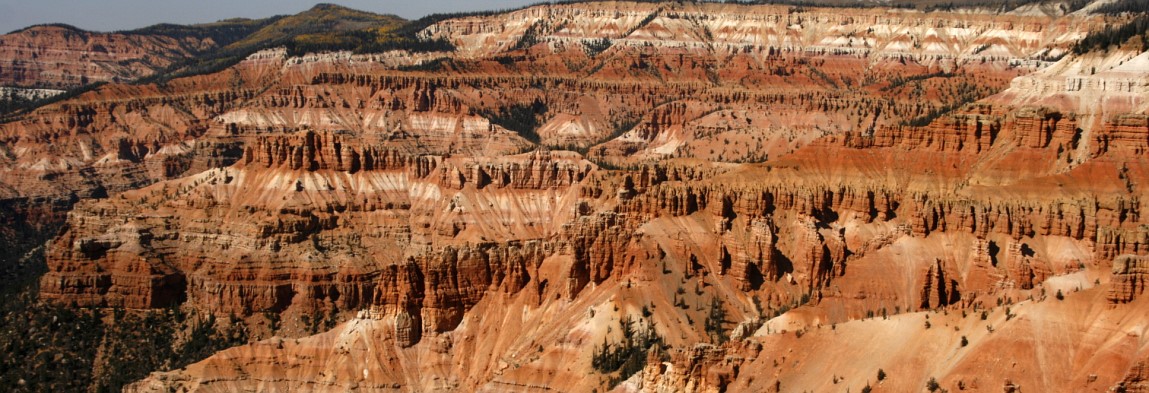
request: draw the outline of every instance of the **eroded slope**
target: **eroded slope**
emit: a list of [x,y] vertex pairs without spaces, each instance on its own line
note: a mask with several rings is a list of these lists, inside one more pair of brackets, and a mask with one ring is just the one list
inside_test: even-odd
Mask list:
[[[904,12],[874,9],[852,13],[791,7],[590,3],[536,7],[500,15],[448,19],[422,32],[455,43],[458,53],[353,55],[340,52],[292,58],[267,50],[220,74],[177,80],[166,86],[109,87],[5,126],[5,178],[13,197],[106,191],[111,197],[79,203],[48,250],[49,273],[41,280],[43,299],[87,306],[142,308],[177,306],[244,319],[256,337],[288,336],[229,350],[180,371],[155,374],[132,389],[265,390],[578,390],[610,387],[620,368],[644,369],[621,388],[672,391],[836,389],[840,386],[916,390],[932,376],[951,391],[965,385],[997,389],[1005,378],[1026,389],[1073,391],[1136,383],[1143,345],[1128,334],[1140,334],[1146,230],[1140,212],[1148,133],[1139,53],[1059,57],[1099,19]],[[665,347],[632,349],[624,336],[651,327]],[[620,347],[639,354],[629,365],[599,356]],[[831,377],[810,371],[835,364]],[[1085,77],[1083,64],[1104,66]],[[877,367],[891,375],[876,382]]]

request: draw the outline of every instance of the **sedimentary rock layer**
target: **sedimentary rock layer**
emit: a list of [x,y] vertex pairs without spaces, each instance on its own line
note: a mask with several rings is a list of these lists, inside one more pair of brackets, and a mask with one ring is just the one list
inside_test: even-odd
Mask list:
[[[318,332],[321,319],[334,329],[308,338],[276,338],[229,350],[183,370],[155,374],[132,390],[516,390],[609,388],[615,373],[594,359],[650,328],[665,346],[638,349],[645,368],[622,386],[655,391],[830,390],[884,383],[891,390],[913,390],[934,376],[952,391],[964,385],[996,389],[1001,381],[1039,391],[1138,384],[1140,343],[1122,341],[1143,322],[1143,262],[1149,237],[1141,210],[1149,130],[1136,76],[1112,90],[1108,73],[1089,80],[1075,64],[1117,64],[1125,53],[1061,57],[1077,38],[1104,22],[1097,18],[1002,15],[706,4],[582,3],[533,7],[509,13],[445,19],[419,34],[452,42],[457,52],[417,55],[328,53],[289,58],[283,50],[264,51],[219,74],[180,79],[163,86],[108,86],[0,126],[3,196],[79,202],[66,218],[43,214],[66,224],[47,249],[49,271],[40,282],[45,301],[100,307],[186,307],[261,324],[260,334],[299,337]],[[1041,100],[1053,80],[1069,80],[1058,103]],[[867,360],[886,368],[890,380],[877,382]],[[1085,90],[1115,99],[1086,105]],[[806,371],[831,364],[832,376]],[[1095,376],[1075,372],[1096,365]]]

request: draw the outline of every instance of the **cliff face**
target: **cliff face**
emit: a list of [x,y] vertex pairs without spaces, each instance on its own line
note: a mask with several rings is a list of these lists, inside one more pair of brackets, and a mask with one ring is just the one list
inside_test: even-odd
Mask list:
[[[1053,21],[1027,17],[973,13],[945,15],[877,8],[856,10],[845,13],[832,9],[806,8],[782,6],[749,7],[739,5],[610,3],[607,9],[601,3],[534,7],[504,14],[450,19],[423,30],[423,35],[450,37],[468,55],[488,55],[531,44],[546,43],[550,46],[574,45],[592,47],[594,55],[651,45],[659,49],[677,49],[686,52],[696,49],[726,53],[741,52],[748,48],[773,52],[809,51],[813,54],[905,58],[919,62],[992,59],[1015,56],[1033,56],[1047,52],[1051,58],[1064,51],[1081,33],[1060,37],[1060,33],[1081,28],[1074,23],[1084,20],[1066,18]],[[606,47],[590,42],[604,37],[608,39]],[[1055,37],[1052,49],[1045,37]]]
[[[281,207],[272,209],[238,201],[201,205],[200,198],[165,196],[155,200],[181,200],[216,217],[233,217],[235,206],[243,206],[238,222],[256,222],[242,211],[277,210],[275,230],[262,230],[242,244],[267,244],[259,236],[283,239],[261,256],[220,263],[231,268],[299,253],[323,253],[299,262],[260,263],[261,269],[313,270],[342,255],[364,255],[354,260],[383,258],[374,246],[404,248],[407,256],[359,269],[376,271],[356,277],[346,273],[284,277],[275,291],[275,277],[249,271],[242,279],[187,265],[203,284],[188,285],[188,306],[223,305],[219,312],[249,312],[229,305],[259,305],[264,310],[313,315],[365,307],[375,310],[336,329],[363,329],[399,346],[359,386],[439,386],[496,389],[501,386],[577,387],[594,381],[568,375],[539,382],[490,360],[438,368],[437,356],[449,357],[495,329],[508,317],[491,318],[491,309],[513,304],[526,311],[517,324],[548,319],[556,334],[523,327],[524,339],[498,345],[502,352],[529,355],[517,365],[562,373],[559,358],[589,367],[589,353],[606,334],[594,327],[598,320],[573,311],[591,307],[618,319],[652,305],[653,317],[675,349],[667,366],[655,356],[632,385],[651,390],[769,389],[774,381],[817,387],[824,383],[784,372],[770,381],[749,377],[773,368],[763,357],[787,363],[789,354],[759,348],[803,347],[793,331],[816,346],[836,342],[829,324],[851,336],[872,334],[869,316],[924,310],[894,318],[901,336],[949,337],[949,324],[980,333],[975,340],[990,340],[969,350],[979,354],[1003,346],[1023,357],[1028,344],[992,336],[992,329],[1008,329],[1014,337],[1036,335],[1012,318],[1048,325],[1072,317],[1054,309],[1054,292],[1063,292],[1076,310],[1091,310],[1098,301],[1119,306],[1099,309],[1073,333],[1104,325],[1103,319],[1139,310],[1137,267],[1126,263],[1106,274],[1115,253],[1141,253],[1144,247],[1102,233],[1138,234],[1142,224],[1135,194],[1108,193],[1081,200],[1082,190],[1056,190],[1044,171],[1022,170],[997,193],[977,193],[974,186],[957,184],[981,169],[975,165],[949,176],[915,178],[909,174],[938,170],[963,160],[1003,162],[1053,150],[1051,144],[1026,142],[1059,129],[1023,111],[986,119],[1002,123],[1002,136],[980,149],[958,150],[946,161],[881,162],[904,186],[896,188],[853,173],[869,170],[867,165],[825,168],[817,156],[852,162],[912,152],[903,138],[888,146],[843,147],[827,141],[774,166],[735,166],[674,162],[608,172],[569,153],[532,154],[488,161],[471,158],[378,159],[373,171],[400,174],[389,197],[372,197],[366,189],[347,191],[393,216],[413,216],[378,232],[407,235],[393,243],[367,238],[356,216],[381,212],[352,201],[327,207],[344,186],[366,181],[339,181],[336,176],[366,176],[367,168],[352,174],[333,157],[353,157],[360,149],[339,139],[342,153],[334,153],[335,138],[311,132],[262,140],[257,146],[280,146],[277,160],[249,159],[218,176],[218,184],[242,184],[257,176],[246,172],[272,171],[286,190],[225,193]],[[182,386],[210,389],[248,386],[246,376],[209,381],[201,377],[234,367],[269,377],[287,353],[306,353],[329,360],[324,370],[344,372],[336,365],[358,356],[339,350],[329,333],[304,340],[306,348],[265,342],[209,360],[184,374],[161,374],[135,388]],[[704,316],[677,317],[678,304],[703,304],[708,293],[727,293],[733,321],[752,321],[755,315],[774,316],[753,338],[730,345],[688,350]],[[948,384],[998,381],[973,363],[958,362],[938,371]],[[1049,382],[1006,372],[999,375],[1023,386],[1074,386],[1090,378],[1072,375]],[[1061,176],[1089,176],[1105,164],[1117,180],[1112,151]],[[106,201],[77,211],[137,209],[132,195],[158,192],[160,185],[124,194],[131,202],[114,207]],[[318,217],[286,223],[299,210],[283,208],[284,191]],[[1074,347],[1083,339],[1036,336],[1041,346]],[[107,229],[70,230],[60,239],[82,249],[88,241],[70,237],[69,233],[109,234]],[[1124,370],[1093,377],[1099,387],[1117,384]],[[915,370],[893,385],[907,388],[930,372]],[[873,370],[853,370],[840,377],[860,385]],[[984,311],[997,315],[989,323],[955,316]],[[60,296],[49,281],[67,275],[50,273],[43,284],[45,297]],[[908,353],[894,352],[888,367],[914,363]],[[184,238],[199,238],[198,231],[165,223]],[[308,380],[301,374],[274,383],[286,388]],[[204,179],[198,185],[170,183],[169,188],[222,187]],[[1089,358],[1081,361],[1124,365],[1125,360]],[[356,232],[355,242],[323,240]],[[208,290],[214,281],[227,281],[232,289]],[[804,166],[826,170],[811,179]],[[540,189],[553,196],[539,206]],[[79,266],[111,266],[80,259]],[[194,249],[236,249],[222,244]],[[584,343],[548,345],[551,339]],[[118,293],[158,293],[148,288]],[[320,239],[318,245],[307,244],[307,235]],[[209,228],[230,224],[217,218]],[[51,262],[79,259],[51,256]],[[939,328],[919,332],[927,322]],[[1071,293],[1079,285],[1088,294]]]
[[131,81],[157,72],[175,63],[217,46],[210,38],[178,37],[153,34],[96,33],[60,25],[45,25],[32,27],[0,36],[0,85],[8,87],[20,87],[58,89],[68,89],[96,82]]
[[[1140,192],[1129,173],[1143,173],[1144,165],[1137,156],[1146,129],[1140,126],[1141,109],[1123,113],[1139,100],[1123,91],[1107,91],[1095,102],[1071,89],[1059,98],[1081,112],[1062,112],[1063,105],[1036,109],[1023,85],[1015,81],[1013,88],[989,100],[993,105],[975,106],[939,119],[927,127],[879,127],[874,133],[827,138],[774,166],[771,177],[778,176],[778,167],[799,167],[836,182],[856,183],[861,176],[872,181],[891,172],[908,171],[899,181],[904,191],[882,191],[891,208],[878,222],[902,223],[895,229],[846,224],[858,211],[839,216],[829,227],[846,226],[846,244],[857,244],[846,257],[846,275],[819,296],[819,307],[769,320],[754,339],[707,352],[679,350],[661,361],[650,361],[640,378],[627,382],[644,391],[783,391],[795,388],[822,390],[873,388],[913,391],[933,378],[945,389],[1022,389],[1035,386],[1057,390],[1137,390],[1143,385],[1143,367],[1137,351],[1116,350],[1113,354],[1069,361],[1044,357],[1038,351],[1059,348],[1094,351],[1117,348],[1083,336],[1094,329],[1124,329],[1139,323],[1127,313],[1142,313],[1144,233],[1139,212]],[[908,309],[897,287],[909,282],[921,289],[910,308],[948,310],[886,317],[887,313]],[[852,303],[867,313],[848,323],[834,323],[841,306]],[[1034,379],[1033,357],[1047,369],[1064,368],[1056,378]],[[925,276],[889,284],[891,270]],[[1106,58],[1069,58],[1064,62],[1106,62],[1125,55],[1118,53]],[[812,376],[804,366],[836,370],[832,377]],[[991,365],[1004,362],[1028,371],[1000,372]],[[904,161],[871,156],[880,151],[908,156]],[[1058,338],[1037,332],[1053,326],[1065,337]],[[934,333],[939,326],[962,334]],[[801,347],[804,352],[762,349]],[[852,282],[851,278],[871,277],[875,282]],[[994,345],[993,354],[980,350],[979,345]],[[934,353],[959,354],[956,358],[935,357]],[[878,210],[870,208],[866,219],[873,220]],[[905,366],[928,361],[927,368]],[[863,338],[875,346],[851,342]],[[872,368],[855,367],[861,359]],[[935,260],[908,263],[933,255]],[[1121,138],[1120,147],[1106,144]],[[1110,200],[1090,201],[1103,195]],[[1115,134],[1139,136],[1113,138]]]
[[1132,301],[1144,292],[1146,271],[1144,257],[1125,255],[1114,258],[1112,276],[1113,274],[1113,285],[1108,297],[1109,301],[1113,303],[1127,303]]
[[[846,18],[821,10],[792,11],[784,7],[664,7],[630,4],[622,11],[603,13],[593,5],[567,5],[478,18],[449,19],[421,33],[454,42],[462,48],[457,54],[377,55],[322,54],[286,59],[283,51],[264,51],[222,74],[176,80],[163,86],[109,86],[64,104],[46,107],[3,127],[5,166],[15,171],[3,181],[24,195],[60,195],[60,190],[41,190],[43,182],[16,180],[50,173],[59,178],[74,178],[81,171],[110,193],[231,163],[248,135],[266,130],[289,131],[307,128],[370,135],[420,154],[464,154],[489,156],[530,149],[530,142],[582,151],[599,163],[630,166],[635,159],[693,157],[723,161],[762,161],[786,155],[821,136],[861,132],[914,119],[989,94],[1005,86],[1013,76],[1039,65],[1026,59],[1072,44],[1071,37],[1098,24],[1093,19],[1070,21],[1027,17],[942,14],[901,15],[868,10],[866,18]],[[995,42],[1011,49],[1008,56],[975,52],[978,32],[1003,37]],[[951,48],[942,62],[926,48],[894,44],[902,40],[921,41],[933,36]],[[81,33],[59,27],[26,29],[28,35],[43,29],[79,41]],[[62,188],[82,194],[88,188],[79,179],[55,182]],[[865,36],[870,48],[841,52],[855,36]],[[921,96],[918,87],[951,93]],[[423,69],[440,72],[403,72],[395,69]],[[846,26],[827,30],[827,23]],[[526,20],[539,27],[519,26]],[[881,30],[868,27],[881,21]]]
[[[410,299],[434,308],[470,305],[484,289],[505,286],[508,292],[519,292],[527,278],[522,276],[557,246],[532,240],[546,239],[569,212],[549,207],[569,202],[572,184],[590,164],[572,157],[536,155],[484,165],[508,183],[503,192],[478,167],[472,177],[461,175],[458,161],[433,157],[406,158],[392,151],[373,151],[308,132],[290,137],[268,137],[257,146],[279,146],[281,159],[261,162],[252,154],[232,168],[212,170],[177,181],[120,194],[116,198],[76,208],[52,252],[53,270],[43,281],[45,297],[91,305],[139,308],[178,304],[185,301],[222,313],[282,312],[294,306],[307,313],[359,309],[367,306],[404,303],[378,282],[403,282],[406,270],[418,265],[418,280],[403,285],[423,287],[428,298]],[[513,194],[538,198],[536,202],[505,203]],[[462,288],[448,289],[444,282],[460,283],[460,275],[470,282]],[[139,205],[163,214],[138,216]],[[500,243],[479,241],[487,234],[499,234]],[[339,157],[346,157],[346,168],[336,169]],[[234,250],[226,259],[217,250]],[[320,147],[326,142],[336,147],[330,150]]]
[[[107,86],[0,126],[0,196],[20,205],[11,221],[64,224],[49,246],[40,295],[46,301],[92,307],[181,308],[234,317],[251,327],[254,337],[283,336],[228,350],[183,370],[154,374],[129,390],[506,390],[610,388],[619,368],[641,369],[620,386],[651,391],[859,390],[876,372],[860,365],[881,364],[890,375],[887,389],[914,390],[936,375],[951,391],[968,383],[995,389],[1002,380],[1034,390],[1072,390],[1137,382],[1134,361],[1145,345],[1121,338],[1143,320],[1143,262],[1149,240],[1141,210],[1149,123],[1141,106],[1066,106],[1033,99],[1025,86],[1075,62],[1112,62],[1087,56],[1046,63],[1099,23],[1099,19],[774,7],[586,3],[534,7],[510,13],[447,19],[419,33],[455,43],[458,52],[420,55],[328,53],[289,58],[283,50],[266,50],[219,74],[173,80],[164,86]],[[663,346],[633,349],[635,330],[650,327]],[[601,353],[634,351],[628,366],[607,367]],[[831,364],[832,377],[807,371]],[[1079,101],[1084,88],[1064,90]]]

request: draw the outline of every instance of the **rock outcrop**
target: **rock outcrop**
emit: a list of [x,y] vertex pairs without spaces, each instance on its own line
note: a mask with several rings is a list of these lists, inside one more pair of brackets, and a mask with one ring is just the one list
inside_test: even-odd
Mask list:
[[65,25],[41,25],[27,28],[0,36],[0,86],[64,90],[98,82],[127,82],[156,73],[175,63],[192,57],[200,53],[217,47],[218,43],[204,37],[156,34],[106,33],[89,32]]
[[1149,366],[1146,365],[1144,360],[1136,363],[1129,371],[1123,379],[1110,390],[1119,392],[1136,393],[1149,391]]
[[1128,303],[1132,301],[1143,293],[1145,289],[1147,275],[1149,275],[1149,261],[1143,256],[1122,255],[1114,259],[1112,273],[1112,285],[1107,299],[1114,304]]
[[[1094,87],[1130,99],[1131,105],[1065,105],[1024,89],[1047,89],[1051,73],[1075,62],[1109,62],[1066,54],[1075,39],[1104,22],[1097,18],[723,4],[561,3],[490,15],[445,18],[419,35],[450,41],[457,52],[413,55],[332,53],[289,58],[284,50],[267,50],[215,75],[181,78],[164,85],[109,85],[0,126],[0,196],[19,207],[9,221],[56,221],[64,227],[46,248],[48,272],[40,281],[40,298],[83,307],[183,308],[234,318],[280,336],[221,353],[186,369],[156,374],[130,387],[135,390],[567,390],[623,386],[653,391],[859,390],[876,373],[860,364],[901,365],[887,389],[918,390],[934,373],[947,388],[975,383],[994,387],[1007,377],[1028,391],[1114,386],[1145,346],[1120,337],[1142,322],[1143,258],[1149,241],[1146,218],[1140,212],[1149,162],[1149,124],[1132,83],[1108,88],[1108,79],[1063,92],[1075,100]],[[633,349],[617,328],[641,318],[660,337],[657,347]],[[631,362],[612,371],[591,359],[598,353],[626,347]],[[835,376],[815,375],[807,367],[833,365]],[[1094,380],[1075,371],[1106,363]],[[998,347],[1020,362],[1005,368]]]

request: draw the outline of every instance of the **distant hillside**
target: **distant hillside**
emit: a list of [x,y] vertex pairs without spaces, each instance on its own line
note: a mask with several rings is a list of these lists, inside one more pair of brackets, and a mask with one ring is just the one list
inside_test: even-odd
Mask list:
[[[74,94],[103,82],[157,83],[173,78],[219,71],[234,64],[257,50],[284,45],[292,54],[328,50],[384,50],[403,47],[419,50],[419,41],[402,29],[406,21],[394,15],[380,15],[328,4],[321,4],[299,14],[258,19],[229,19],[207,24],[189,25],[159,24],[139,29],[107,33],[85,31],[69,25],[57,24],[32,26],[0,37],[0,87],[46,88],[70,91]],[[57,99],[4,101],[1,114],[34,108]],[[449,45],[440,44],[426,48],[450,50]]]

